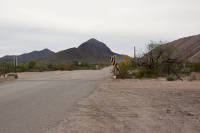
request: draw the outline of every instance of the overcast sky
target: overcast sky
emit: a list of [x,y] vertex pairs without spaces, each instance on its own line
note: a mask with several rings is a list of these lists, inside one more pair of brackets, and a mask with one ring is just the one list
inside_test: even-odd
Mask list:
[[40,50],[46,48],[48,48],[56,52],[62,50],[72,47],[76,47],[85,41],[91,38],[95,38],[105,43],[115,52],[131,55],[133,55],[133,45],[135,45],[138,51],[142,51],[150,40],[157,41],[161,40],[164,41],[171,41],[186,36],[200,34],[200,0],[0,0],[0,56],[11,54],[21,54],[25,52],[30,52],[34,50]]

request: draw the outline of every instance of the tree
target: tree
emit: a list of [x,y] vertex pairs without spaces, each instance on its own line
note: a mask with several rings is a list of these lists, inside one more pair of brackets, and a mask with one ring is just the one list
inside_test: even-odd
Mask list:
[[36,65],[36,61],[34,60],[32,60],[28,62],[28,67],[29,69],[33,69]]

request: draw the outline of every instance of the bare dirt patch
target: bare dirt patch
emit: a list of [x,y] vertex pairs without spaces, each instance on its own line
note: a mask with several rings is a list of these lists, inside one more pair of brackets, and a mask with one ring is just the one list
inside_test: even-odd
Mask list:
[[8,81],[12,81],[16,79],[13,77],[9,77],[3,78],[5,77],[0,77],[0,83],[3,82]]
[[154,80],[137,80],[133,79],[129,80],[114,80],[108,79],[105,83],[101,84],[97,90],[91,95],[87,98],[82,101],[78,104],[78,110],[69,117],[63,121],[57,126],[49,130],[48,133],[134,133],[200,133],[200,81],[187,82],[189,81],[180,82],[182,81],[169,82],[162,79]]

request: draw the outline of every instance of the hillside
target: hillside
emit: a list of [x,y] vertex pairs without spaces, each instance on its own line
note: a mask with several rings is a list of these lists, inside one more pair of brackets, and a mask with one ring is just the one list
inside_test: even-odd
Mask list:
[[200,35],[194,35],[196,36],[192,36],[179,39],[169,43],[169,45],[173,46],[177,49],[179,56],[180,60],[185,61],[196,62],[200,62]]
[[[44,58],[54,54],[54,52],[48,49],[46,49],[39,51],[35,51],[28,53],[27,53],[20,55],[16,56],[18,57],[18,61],[21,62],[25,62],[31,60],[36,60],[40,58]],[[13,61],[15,55],[9,55],[11,56],[7,55],[9,56],[5,56],[1,58],[0,57],[0,62],[8,62]]]
[[72,61],[76,60],[77,61],[85,61],[91,63],[102,63],[109,62],[109,56],[117,54],[113,52],[105,45],[105,44],[93,38],[89,40],[80,45],[78,48],[72,48],[62,51],[59,52],[53,55],[48,57],[41,60],[39,61],[52,62],[59,62],[59,63]]

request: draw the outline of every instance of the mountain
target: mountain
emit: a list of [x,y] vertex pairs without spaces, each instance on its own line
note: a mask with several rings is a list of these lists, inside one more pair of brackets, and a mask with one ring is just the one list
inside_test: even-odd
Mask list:
[[59,52],[53,55],[48,57],[41,60],[39,61],[46,62],[59,62],[59,63],[72,61],[76,60],[77,61],[83,61],[91,63],[102,63],[109,62],[109,57],[113,55],[120,55],[111,51],[104,43],[97,40],[93,38],[83,43],[77,48],[72,48],[62,51]]
[[[21,54],[23,55],[18,55],[17,58],[19,62],[25,62],[31,60],[36,60],[40,58],[44,58],[49,56],[55,54],[54,52],[48,49],[44,49],[40,51],[34,51],[29,53]],[[8,62],[13,61],[15,55],[11,55],[9,56],[5,56],[1,58],[0,57],[0,62]]]
[[167,44],[170,45],[176,48],[179,55],[179,59],[183,61],[198,62],[200,62],[200,33],[199,35],[191,36],[179,39],[169,43]]

